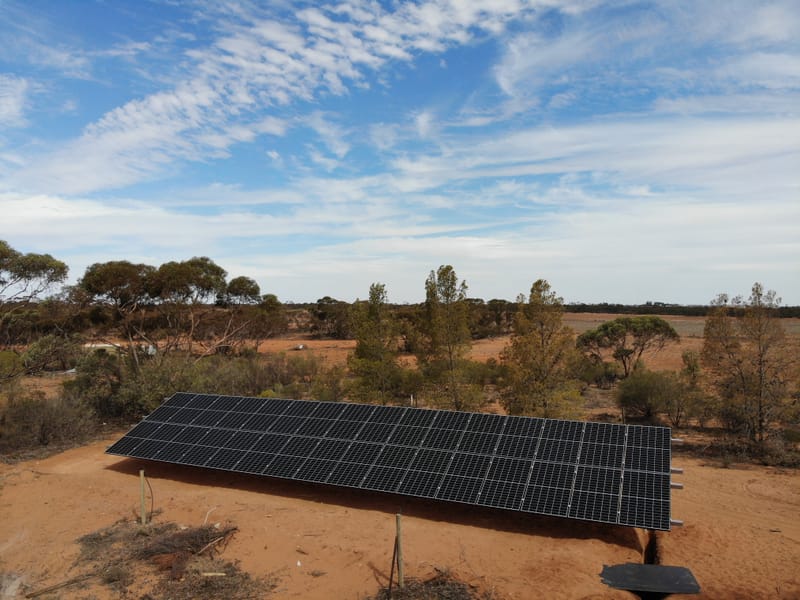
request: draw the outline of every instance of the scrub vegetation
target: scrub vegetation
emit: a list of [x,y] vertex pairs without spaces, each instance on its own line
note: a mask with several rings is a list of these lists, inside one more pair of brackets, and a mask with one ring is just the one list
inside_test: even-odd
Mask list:
[[[513,302],[470,298],[468,285],[449,264],[440,266],[420,282],[426,299],[418,305],[394,305],[384,283],[371,284],[366,299],[349,303],[325,296],[315,303],[283,305],[274,294],[264,294],[252,278],[229,275],[207,256],[156,266],[115,261],[90,265],[74,286],[55,288],[66,280],[67,266],[49,255],[24,254],[0,242],[0,453],[18,456],[41,446],[58,447],[87,439],[101,423],[128,424],[146,415],[176,391],[412,405],[459,410],[499,410],[512,414],[559,418],[589,418],[591,405],[599,396],[613,399],[617,407],[605,416],[710,432],[747,455],[782,464],[797,464],[799,366],[796,333],[787,334],[784,317],[794,309],[783,307],[776,293],[754,283],[749,298],[720,296],[707,307],[702,348],[683,352],[682,369],[671,371],[651,370],[646,361],[682,341],[668,318],[681,308],[654,303],[637,308],[600,305],[621,315],[579,333],[564,324],[568,307],[545,280],[539,279]],[[309,339],[354,340],[354,349],[343,364],[330,364],[312,352],[265,352],[265,340],[287,336]],[[478,340],[492,337],[504,340],[503,350],[485,360],[474,360],[469,353]],[[27,381],[57,374],[63,382],[49,395],[28,388]],[[696,314],[699,307],[686,307],[687,313]]]

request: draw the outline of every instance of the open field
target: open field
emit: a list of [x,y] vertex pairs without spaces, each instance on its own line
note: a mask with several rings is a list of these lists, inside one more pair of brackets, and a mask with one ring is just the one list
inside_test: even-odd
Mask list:
[[[681,368],[681,353],[688,349],[699,351],[702,345],[702,338],[705,319],[701,317],[679,317],[669,316],[664,318],[674,327],[681,337],[679,344],[671,344],[659,353],[645,354],[645,362],[652,370],[672,370]],[[304,351],[320,356],[327,364],[344,364],[348,355],[355,347],[355,340],[320,340],[301,335],[297,335],[266,340],[260,347],[261,352],[292,352],[300,343],[305,347]],[[593,313],[565,313],[563,322],[579,334],[621,315]],[[470,358],[484,361],[490,358],[497,358],[509,339],[508,335],[478,340],[473,343]],[[782,322],[788,334],[800,337],[800,319],[784,319]]]

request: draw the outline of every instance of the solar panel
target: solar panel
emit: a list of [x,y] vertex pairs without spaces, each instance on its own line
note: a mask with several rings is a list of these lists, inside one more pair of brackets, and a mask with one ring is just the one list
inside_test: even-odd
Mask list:
[[107,450],[109,454],[237,472],[362,489],[546,515],[659,530],[670,530],[670,501],[671,431],[664,427],[585,422],[386,406],[182,393],[175,394]]

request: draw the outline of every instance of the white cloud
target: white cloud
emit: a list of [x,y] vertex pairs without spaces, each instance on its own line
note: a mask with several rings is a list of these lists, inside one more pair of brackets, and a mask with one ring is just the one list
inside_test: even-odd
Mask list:
[[759,52],[740,57],[719,68],[717,72],[720,77],[737,81],[744,85],[752,86],[754,85],[768,89],[800,89],[800,55],[795,55],[783,53],[771,53]]
[[26,124],[25,113],[28,97],[31,87],[29,81],[23,78],[12,75],[0,74],[0,125],[11,127],[20,127]]
[[319,135],[325,145],[338,159],[342,159],[346,156],[350,149],[350,144],[346,141],[347,133],[342,127],[329,120],[323,112],[319,111],[315,111],[304,119],[305,123]]
[[430,111],[423,111],[418,113],[414,117],[414,123],[417,134],[422,138],[428,138],[435,132],[437,128],[435,120],[435,115]]

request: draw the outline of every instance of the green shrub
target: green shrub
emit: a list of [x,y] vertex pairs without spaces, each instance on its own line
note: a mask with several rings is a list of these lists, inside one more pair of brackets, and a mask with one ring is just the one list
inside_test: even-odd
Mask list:
[[67,444],[83,442],[95,429],[96,423],[92,411],[85,405],[67,398],[48,399],[38,392],[16,398],[12,398],[0,414],[0,452],[7,454],[14,453],[52,444]]
[[657,413],[666,411],[676,395],[683,393],[675,374],[668,372],[657,372],[639,369],[634,371],[620,383],[617,392],[617,401],[625,416],[653,420]]
[[23,373],[24,371],[24,365],[22,359],[16,352],[9,350],[0,351],[0,381],[9,380]]

